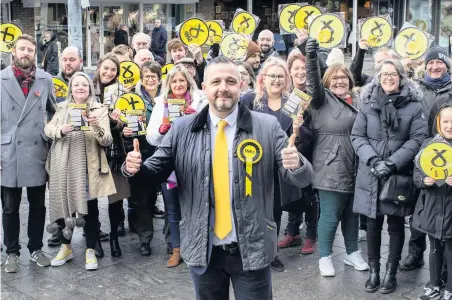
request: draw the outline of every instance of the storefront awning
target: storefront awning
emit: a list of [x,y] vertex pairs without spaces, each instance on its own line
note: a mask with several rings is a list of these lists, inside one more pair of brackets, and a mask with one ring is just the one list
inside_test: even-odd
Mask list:
[[[89,1],[92,6],[102,4],[114,5],[129,4],[133,3],[136,4],[141,2],[144,4],[190,4],[197,3],[200,1],[198,0],[144,0],[140,1],[134,0],[91,0]],[[58,3],[67,4],[67,0],[37,0],[35,6],[35,7],[39,7],[41,2],[42,3]],[[9,0],[2,0],[2,2],[7,1]]]

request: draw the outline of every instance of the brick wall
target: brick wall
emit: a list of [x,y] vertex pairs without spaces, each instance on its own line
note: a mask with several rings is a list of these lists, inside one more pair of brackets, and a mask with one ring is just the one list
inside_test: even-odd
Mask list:
[[215,14],[214,0],[199,0],[199,4],[198,2],[196,8],[196,16],[205,20],[214,20]]
[[35,35],[35,8],[24,8],[21,0],[12,0],[11,3],[11,20],[16,22],[22,29],[25,33],[34,37]]

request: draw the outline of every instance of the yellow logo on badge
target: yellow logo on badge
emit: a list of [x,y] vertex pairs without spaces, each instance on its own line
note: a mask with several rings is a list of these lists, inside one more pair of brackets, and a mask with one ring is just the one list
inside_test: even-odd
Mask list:
[[295,24],[296,28],[302,29],[303,28],[307,30],[309,25],[309,20],[318,16],[322,14],[321,10],[315,6],[311,5],[305,5],[298,10],[295,16]]
[[399,32],[394,41],[394,48],[397,53],[403,58],[407,57],[411,59],[417,59],[425,54],[429,47],[429,39],[426,33],[417,28],[413,27],[407,27]]
[[188,46],[191,45],[196,45],[200,46],[204,45],[207,41],[209,36],[209,30],[207,24],[203,20],[196,18],[191,18],[182,23],[179,30],[179,37],[184,44]]
[[344,22],[342,18],[334,14],[323,14],[316,17],[312,22],[309,27],[309,36],[318,40],[320,48],[332,48],[340,46],[343,42],[345,35],[345,27]]
[[134,86],[139,82],[140,78],[140,67],[135,63],[131,61],[125,61],[120,63],[120,68],[119,75],[118,79],[120,83],[127,87],[128,86]]
[[54,88],[55,96],[58,98],[66,98],[68,94],[68,86],[64,81],[59,78],[55,77],[52,77],[53,84]]
[[360,33],[361,38],[366,39],[371,47],[376,48],[381,47],[387,44],[390,40],[392,36],[392,26],[390,22],[386,19],[381,17],[372,17],[363,22],[361,26]]
[[221,25],[216,21],[207,21],[206,23],[208,27],[209,32],[209,36],[206,44],[210,46],[217,43],[218,45],[221,41],[223,36],[223,29]]
[[0,25],[0,48],[1,52],[5,52],[8,53],[12,52],[12,48],[14,47],[15,43],[20,35],[24,34],[23,33],[22,29],[18,26],[14,24],[10,23],[5,23]]
[[246,170],[245,191],[245,196],[252,196],[252,165],[256,163],[261,160],[263,152],[262,147],[256,140],[248,139],[243,141],[238,145],[237,150],[237,155],[240,160],[245,163]]
[[436,142],[430,144],[422,150],[421,154],[419,158],[419,167],[427,176],[432,178],[436,180],[446,180],[450,176],[452,176],[452,146],[444,142]]

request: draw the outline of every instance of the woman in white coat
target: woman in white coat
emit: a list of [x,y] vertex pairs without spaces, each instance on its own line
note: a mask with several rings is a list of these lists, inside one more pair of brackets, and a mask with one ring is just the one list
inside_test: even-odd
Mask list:
[[[162,94],[155,99],[155,106],[152,113],[147,131],[147,141],[152,145],[159,146],[164,136],[170,129],[174,113],[171,107],[171,100],[183,100],[184,104],[180,104],[180,116],[187,115],[199,112],[208,102],[202,91],[198,90],[195,80],[186,67],[179,65],[175,65],[171,70],[167,76],[162,88]],[[179,200],[177,194],[177,182],[174,171],[165,183],[162,184],[162,192],[169,221],[173,253],[167,264],[167,268],[178,266],[181,260],[180,251],[180,237],[179,224],[181,217]]]

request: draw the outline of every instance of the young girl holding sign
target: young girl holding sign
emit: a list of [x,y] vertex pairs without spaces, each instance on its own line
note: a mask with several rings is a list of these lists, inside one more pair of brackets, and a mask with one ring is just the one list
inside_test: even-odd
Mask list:
[[[420,299],[427,300],[440,296],[441,276],[444,257],[445,255],[447,262],[452,263],[452,175],[450,174],[452,162],[449,160],[452,156],[452,103],[447,103],[440,110],[437,116],[437,125],[435,137],[425,141],[416,159],[416,163],[423,160],[423,152],[425,148],[433,143],[446,144],[443,149],[434,151],[438,157],[428,158],[428,162],[433,162],[437,161],[441,167],[438,171],[448,170],[445,181],[440,181],[426,175],[429,170],[424,173],[418,166],[422,166],[423,164],[416,164],[414,171],[414,180],[417,187],[421,189],[421,193],[417,203],[413,217],[413,227],[429,235],[430,243],[430,254],[429,258],[430,272],[430,284],[424,288],[424,294],[420,296]],[[443,300],[452,300],[452,269],[448,269],[448,281],[445,292],[441,298]]]

